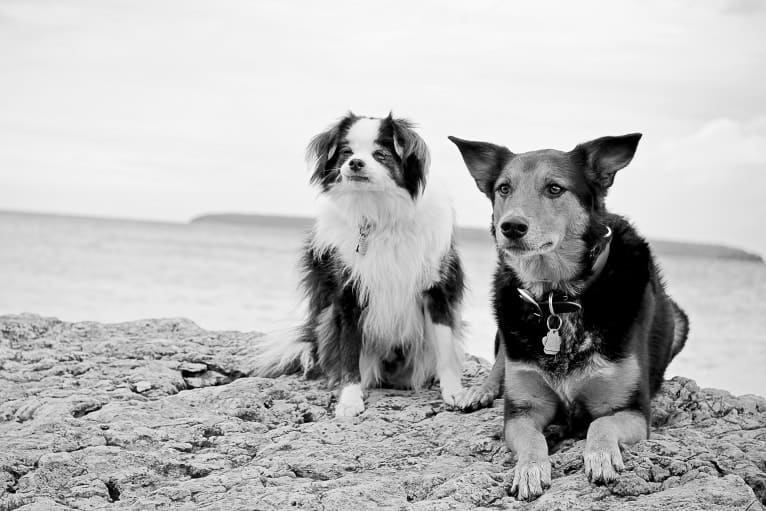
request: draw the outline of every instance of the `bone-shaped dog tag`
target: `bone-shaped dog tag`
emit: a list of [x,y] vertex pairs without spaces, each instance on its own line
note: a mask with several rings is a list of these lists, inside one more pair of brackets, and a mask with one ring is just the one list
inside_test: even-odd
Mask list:
[[544,353],[548,355],[554,355],[560,352],[561,339],[558,330],[550,330],[542,340],[544,349]]
[[372,229],[372,225],[366,218],[359,228],[359,236],[358,243],[356,248],[356,252],[363,256],[366,254],[369,241],[368,237]]
[[560,316],[552,313],[546,320],[546,325],[548,329],[547,334],[543,337],[542,341],[545,355],[553,355],[559,353],[561,344],[561,338],[559,332],[563,322]]

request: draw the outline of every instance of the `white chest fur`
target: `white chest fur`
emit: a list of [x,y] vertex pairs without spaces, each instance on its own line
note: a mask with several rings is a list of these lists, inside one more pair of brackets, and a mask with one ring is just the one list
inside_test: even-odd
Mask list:
[[[406,192],[359,192],[330,195],[321,202],[313,239],[314,248],[321,251],[334,249],[351,273],[351,279],[366,307],[362,321],[365,341],[393,346],[407,342],[418,342],[423,337],[423,292],[438,281],[441,260],[450,248],[454,221],[451,206],[448,200],[436,190],[427,188],[428,192],[414,201]],[[360,241],[360,227],[366,224],[371,225],[362,250],[357,251]]]

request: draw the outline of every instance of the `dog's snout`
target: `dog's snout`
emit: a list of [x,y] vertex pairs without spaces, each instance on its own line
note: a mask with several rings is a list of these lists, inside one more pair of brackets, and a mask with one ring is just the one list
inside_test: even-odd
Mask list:
[[524,218],[518,217],[513,217],[502,222],[500,228],[504,236],[510,239],[519,239],[525,236],[528,230],[529,226],[528,222]]
[[360,159],[356,158],[349,161],[349,166],[351,170],[357,172],[363,170],[365,166],[365,162]]

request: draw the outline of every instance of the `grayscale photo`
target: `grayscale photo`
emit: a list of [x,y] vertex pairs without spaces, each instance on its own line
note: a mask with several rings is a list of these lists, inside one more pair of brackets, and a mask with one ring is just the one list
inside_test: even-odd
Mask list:
[[0,0],[0,511],[119,510],[633,510],[766,511],[766,0],[411,1],[387,2],[240,0]]

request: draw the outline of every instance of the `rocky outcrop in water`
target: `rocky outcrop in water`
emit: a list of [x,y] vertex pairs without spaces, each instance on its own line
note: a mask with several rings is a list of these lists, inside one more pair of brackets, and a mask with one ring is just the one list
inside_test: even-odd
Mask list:
[[[759,509],[766,498],[766,399],[754,396],[735,397],[724,391],[699,388],[693,381],[679,377],[667,382],[655,401],[653,438],[624,450],[625,470],[616,484],[595,487],[586,481],[581,460],[583,441],[564,440],[552,456],[554,481],[550,490],[533,503],[518,502],[507,495],[514,461],[501,442],[502,410],[499,400],[494,408],[467,414],[445,410],[436,388],[418,393],[380,389],[369,393],[367,411],[355,419],[334,419],[331,398],[322,381],[288,377],[269,379],[245,377],[252,333],[208,332],[183,319],[150,320],[119,324],[71,323],[30,315],[0,317],[0,510],[117,509],[325,509],[400,509],[429,510],[498,508],[539,510],[572,509],[690,510]],[[487,370],[487,364],[475,359],[466,367],[465,384],[476,382]]]

